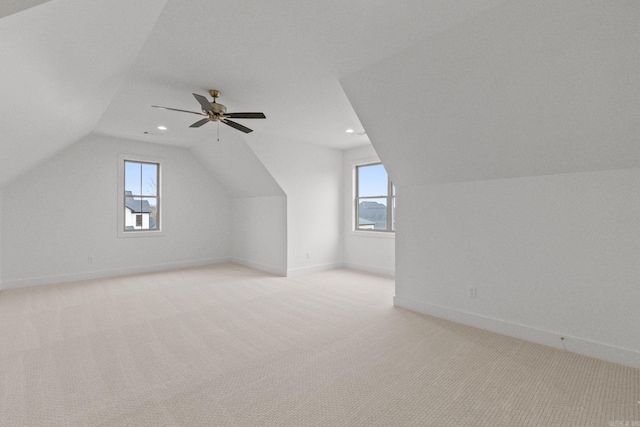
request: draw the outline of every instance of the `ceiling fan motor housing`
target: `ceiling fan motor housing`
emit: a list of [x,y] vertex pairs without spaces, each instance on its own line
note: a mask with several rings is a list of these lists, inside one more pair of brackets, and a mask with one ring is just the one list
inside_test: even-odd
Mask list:
[[226,114],[227,110],[225,106],[221,104],[215,103],[217,102],[212,102],[211,105],[211,109],[212,107],[213,114],[210,113],[203,109],[203,113],[210,115],[210,119],[215,121],[220,119],[220,116]]

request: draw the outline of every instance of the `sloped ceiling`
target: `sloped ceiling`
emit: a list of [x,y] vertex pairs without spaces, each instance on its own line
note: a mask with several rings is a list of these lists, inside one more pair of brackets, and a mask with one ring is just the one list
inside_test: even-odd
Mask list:
[[0,4],[0,18],[16,13],[21,11],[41,4],[51,0],[3,0]]
[[[236,0],[143,0],[135,2],[120,0],[52,0],[21,10],[0,18],[0,130],[0,187],[91,132],[118,137],[190,148],[197,155],[211,151],[201,145],[216,143],[218,128],[210,123],[199,129],[188,128],[195,116],[150,108],[159,105],[198,111],[192,92],[204,94],[211,88],[222,90],[220,101],[232,111],[264,111],[268,119],[242,122],[256,130],[246,135],[221,125],[220,139],[242,138],[247,144],[259,143],[261,135],[343,149],[369,143],[367,137],[345,135],[346,127],[366,131],[397,183],[446,182],[637,166],[640,154],[637,147],[639,104],[639,3],[632,0],[582,2],[578,0],[529,2],[521,0],[324,1],[320,2]],[[210,169],[238,150],[212,150],[223,156],[211,162]],[[168,126],[168,131],[157,131],[158,124]]]
[[[0,133],[0,186],[91,132],[122,84],[164,5],[165,0],[96,0],[89,2],[78,0],[54,0],[4,17],[0,21]],[[31,5],[36,2],[24,2]]]
[[[199,111],[191,94],[215,88],[223,92],[219,101],[234,111],[264,111],[268,120],[246,121],[256,132],[240,136],[247,141],[258,141],[261,134],[342,149],[369,143],[366,136],[345,135],[345,128],[363,129],[337,79],[475,16],[503,0],[486,0],[358,1],[327,0],[322,2],[235,0],[143,0],[134,2],[121,0],[54,0],[42,3],[36,0],[2,2],[4,18],[0,19],[0,129],[0,187],[91,132],[124,138],[187,147],[216,142],[217,128],[209,124],[199,129],[188,129],[195,116],[153,109],[154,104]],[[238,132],[222,125],[220,137]],[[167,131],[157,131],[159,124],[169,127]]]
[[[476,18],[365,68],[341,80],[343,87],[377,151],[396,183],[400,185],[427,184],[635,167],[640,166],[640,1],[534,1],[518,0],[505,3]],[[382,118],[380,99],[384,99],[384,113]]]
[[[493,0],[466,0],[455,2],[438,0],[395,2],[389,0],[376,2],[331,0],[319,2],[302,2],[294,0],[255,1],[169,0],[131,71],[128,79],[96,128],[96,132],[127,138],[188,147],[214,142],[218,132],[214,125],[208,124],[198,129],[188,129],[199,117],[188,114],[152,109],[152,104],[199,112],[199,106],[192,96],[193,92],[207,96],[208,89],[219,89],[223,95],[217,100],[228,107],[229,111],[263,111],[268,119],[241,122],[255,130],[254,134],[242,135],[249,141],[259,140],[261,134],[342,149],[370,143],[365,136],[347,135],[344,130],[351,128],[361,131],[361,126],[338,81],[340,77],[379,60],[424,38],[464,21],[497,2]],[[223,125],[220,130],[221,137],[236,131]],[[167,131],[157,132],[157,125],[167,126]]]
[[194,145],[191,150],[196,157],[211,173],[231,197],[256,197],[279,196],[286,194],[278,184],[244,139],[239,132],[228,132],[218,141],[199,144]]

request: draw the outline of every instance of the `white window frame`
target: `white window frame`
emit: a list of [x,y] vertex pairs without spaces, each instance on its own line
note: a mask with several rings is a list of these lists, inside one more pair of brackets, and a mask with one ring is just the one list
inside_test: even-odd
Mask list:
[[[162,194],[163,184],[163,180],[162,175],[164,167],[165,158],[135,154],[119,153],[118,158],[117,171],[118,175],[117,194],[117,235],[119,238],[142,237],[156,237],[165,235],[163,224],[163,198]],[[124,216],[125,204],[125,161],[158,164],[157,207],[158,216],[156,225],[158,229],[150,230],[125,230],[125,220]]]
[[358,229],[359,202],[360,198],[358,192],[358,168],[364,166],[371,166],[383,163],[377,158],[369,158],[367,159],[362,159],[352,162],[352,213],[351,218],[352,224],[351,231],[351,235],[372,237],[395,238],[395,230],[391,229],[393,224],[393,203],[396,196],[393,192],[393,184],[388,174],[388,196],[367,196],[363,198],[387,198],[387,230]]

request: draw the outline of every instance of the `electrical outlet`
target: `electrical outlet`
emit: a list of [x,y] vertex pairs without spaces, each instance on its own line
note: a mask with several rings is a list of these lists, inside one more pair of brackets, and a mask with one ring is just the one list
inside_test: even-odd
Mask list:
[[468,287],[468,297],[471,298],[475,298],[477,297],[476,288],[477,287]]

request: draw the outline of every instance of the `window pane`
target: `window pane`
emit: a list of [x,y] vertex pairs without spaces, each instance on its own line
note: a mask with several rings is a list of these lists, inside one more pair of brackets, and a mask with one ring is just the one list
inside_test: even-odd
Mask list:
[[357,193],[359,197],[370,196],[386,196],[388,192],[388,178],[387,173],[382,164],[376,164],[378,165],[360,166],[357,168],[358,174],[358,186]]
[[139,195],[140,193],[141,167],[141,163],[129,162],[125,161],[125,191],[129,192],[133,195]]
[[141,190],[140,195],[153,196],[157,196],[157,164],[151,164],[141,163],[141,170],[142,178],[141,183],[142,187]]
[[126,197],[125,202],[125,230],[137,230],[156,229],[158,228],[157,213],[157,198]]
[[149,212],[146,212],[147,216],[148,216],[147,229],[157,229],[159,224],[157,220],[158,218],[157,202],[157,198],[143,198],[142,201],[143,205],[143,209],[145,209]]
[[365,230],[387,230],[387,206],[386,208],[387,198],[373,198],[371,199],[359,200],[358,207],[358,229]]

